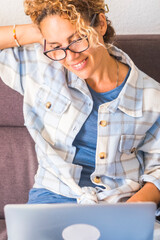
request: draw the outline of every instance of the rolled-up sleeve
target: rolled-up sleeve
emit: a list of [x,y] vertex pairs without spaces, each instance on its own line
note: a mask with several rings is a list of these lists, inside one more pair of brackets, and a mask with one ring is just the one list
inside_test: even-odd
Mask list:
[[3,82],[10,87],[18,92],[23,95],[24,93],[24,83],[25,77],[24,77],[26,74],[24,60],[24,51],[23,47],[17,48],[19,47],[14,47],[16,48],[11,48],[5,49],[0,51],[0,76]]
[[144,174],[140,177],[140,181],[143,185],[144,182],[152,182],[160,191],[160,118],[159,116],[157,120],[153,125],[147,132],[143,145],[143,146],[139,149],[143,151],[144,155]]

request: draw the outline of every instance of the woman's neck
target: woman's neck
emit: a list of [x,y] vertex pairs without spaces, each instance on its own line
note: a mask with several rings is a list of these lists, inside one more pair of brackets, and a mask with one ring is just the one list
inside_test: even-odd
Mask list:
[[111,57],[107,51],[108,54],[105,54],[104,58],[102,59],[101,64],[98,69],[98,71],[94,72],[92,76],[90,78],[86,79],[87,84],[95,91],[98,92],[106,92],[111,90],[115,88],[121,84],[124,80],[128,72],[129,68],[128,66],[122,63],[117,61],[112,55]]

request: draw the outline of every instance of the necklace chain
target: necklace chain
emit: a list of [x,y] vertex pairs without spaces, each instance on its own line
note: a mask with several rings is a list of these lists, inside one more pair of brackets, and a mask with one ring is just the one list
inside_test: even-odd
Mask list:
[[116,87],[118,87],[119,81],[119,66],[118,61],[119,60],[115,59],[117,67],[117,76]]

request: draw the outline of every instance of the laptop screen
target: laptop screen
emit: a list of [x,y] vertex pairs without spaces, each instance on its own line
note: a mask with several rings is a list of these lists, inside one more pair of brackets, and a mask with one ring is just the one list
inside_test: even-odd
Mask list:
[[[19,205],[5,205],[5,213],[7,229],[9,240],[61,240],[65,236],[62,236],[68,227],[72,228],[69,233],[73,232],[73,225],[83,226],[89,225],[89,228],[93,228],[96,233],[97,230],[100,234],[97,239],[104,240],[153,240],[153,233],[155,218],[156,204],[152,203],[119,203],[117,204],[105,204],[89,205],[67,204],[37,204],[29,205],[25,204]],[[84,236],[81,235],[81,240],[85,240]]]

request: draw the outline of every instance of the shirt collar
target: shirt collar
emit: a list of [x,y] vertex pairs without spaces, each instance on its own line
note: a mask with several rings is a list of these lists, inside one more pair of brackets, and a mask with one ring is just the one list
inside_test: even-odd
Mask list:
[[67,81],[68,87],[75,88],[82,92],[84,94],[88,97],[90,97],[92,100],[92,98],[87,85],[85,80],[80,78],[74,73],[70,71],[68,71],[66,70]]
[[[119,95],[116,99],[111,102],[102,104],[100,107],[100,111],[104,111],[108,110],[113,113],[118,109],[130,116],[135,117],[141,117],[142,115],[143,93],[143,79],[139,76],[139,72],[140,72],[128,55],[126,53],[114,46],[111,46],[108,50],[110,54],[117,58],[121,62],[130,66],[131,70],[127,80],[124,86]],[[78,77],[73,73],[69,71],[67,71],[67,76],[68,86],[71,87],[79,89],[82,92],[86,95],[90,95],[86,82]]]
[[140,72],[128,55],[121,50],[114,46],[109,49],[110,54],[114,55],[116,57],[122,62],[130,66],[131,70],[125,85],[124,86],[117,99],[114,100],[109,106],[110,111],[114,112],[118,109],[119,109],[128,115],[134,117],[140,117],[142,116],[143,96],[143,79],[139,76],[139,72]]

